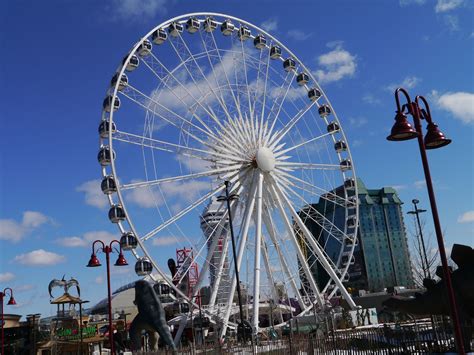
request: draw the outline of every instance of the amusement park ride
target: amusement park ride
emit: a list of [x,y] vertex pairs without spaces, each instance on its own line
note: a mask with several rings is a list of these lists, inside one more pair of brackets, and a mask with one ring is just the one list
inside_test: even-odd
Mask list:
[[[138,40],[116,68],[103,103],[102,118],[99,127],[100,145],[98,157],[103,177],[101,187],[110,202],[109,218],[122,232],[121,245],[123,250],[130,250],[137,259],[136,274],[161,282],[157,294],[166,294],[178,304],[172,324],[181,325],[196,319],[200,313],[209,320],[221,340],[237,328],[239,321],[239,308],[234,296],[237,288],[242,288],[245,318],[249,321],[254,336],[269,328],[282,328],[291,318],[326,312],[336,300],[343,299],[352,310],[357,307],[343,285],[357,241],[358,214],[356,176],[348,142],[334,109],[309,69],[283,44],[272,35],[244,20],[218,13],[194,13],[173,18],[155,27]],[[185,246],[177,251],[176,265],[170,264],[171,277],[163,262],[173,249],[173,244]],[[205,204],[215,201],[216,211],[201,219]],[[227,205],[224,196],[226,187],[237,197]],[[235,253],[230,252],[231,232],[235,233]],[[323,284],[318,275],[323,272],[328,276]],[[308,227],[308,220],[318,226],[315,230]],[[228,283],[228,291],[222,292],[223,283]],[[228,226],[232,216],[233,230]]]

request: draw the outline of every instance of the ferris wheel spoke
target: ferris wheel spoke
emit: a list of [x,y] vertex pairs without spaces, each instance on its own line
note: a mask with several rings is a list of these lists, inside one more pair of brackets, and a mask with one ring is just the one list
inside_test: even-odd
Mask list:
[[[318,196],[326,198],[335,204],[341,207],[346,208],[354,205],[354,203],[330,191],[328,191],[317,186],[309,183],[290,174],[284,171],[278,169],[274,169],[277,173],[281,183],[285,186],[289,185],[295,187],[296,189],[316,195],[316,191],[319,191]],[[302,185],[298,185],[294,182],[296,182],[300,183]]]
[[[222,173],[231,173],[236,171],[240,165],[240,164],[233,167],[228,167],[216,169],[208,170],[203,172],[176,176],[158,179],[126,184],[120,185],[121,191],[138,188],[149,187],[166,183],[171,182],[177,182],[191,179],[195,179],[217,175],[219,175]],[[227,177],[227,175],[224,176]]]
[[[272,135],[275,125],[279,117],[279,115],[291,87],[291,85],[296,75],[296,72],[288,72],[284,81],[281,86],[277,88],[278,92],[278,96],[274,100],[267,119],[269,121],[271,121],[270,128],[265,139],[265,145],[267,145],[269,140]],[[285,83],[287,85],[286,89],[283,95],[281,95],[281,92],[284,88]],[[280,101],[278,101],[278,97],[282,97]],[[273,121],[271,118],[273,112]],[[274,109],[277,111],[274,113]],[[290,78],[290,80],[287,79]]]
[[269,213],[264,211],[263,215],[263,219],[266,229],[275,248],[278,256],[279,261],[284,273],[285,274],[296,297],[301,308],[304,308],[304,303],[295,280],[295,276],[291,274],[290,269],[282,251],[280,246],[280,242],[278,239],[277,234],[275,230],[275,225]]
[[279,132],[274,134],[274,135],[269,141],[270,148],[274,148],[286,135],[291,129],[294,125],[296,125],[301,118],[316,104],[316,101],[313,101],[303,109],[301,110],[292,118],[289,121]]
[[[242,159],[232,155],[220,153],[216,151],[211,152],[201,149],[155,139],[117,130],[117,131],[113,133],[113,138],[118,141],[137,145],[171,153],[178,155],[189,157],[212,162],[216,161],[213,156],[228,160],[243,163]],[[215,147],[210,143],[206,143],[212,147]]]
[[[244,222],[241,230],[239,242],[237,249],[237,269],[240,270],[241,268],[241,264],[247,241],[248,232],[250,225],[251,218],[254,210],[257,187],[257,176],[254,175],[249,194],[248,199],[243,217]],[[236,284],[236,269],[232,276],[230,291],[228,296],[227,303],[229,306],[226,311],[223,320],[223,325],[219,337],[222,339],[226,332],[229,320],[231,309],[230,305],[231,305],[235,294]]]
[[[216,139],[217,137],[212,133],[196,125],[182,116],[175,112],[139,90],[128,84],[126,89],[120,93],[143,108],[148,111],[150,111],[155,115],[178,129],[182,129],[180,125],[176,123],[176,119],[194,128],[202,133],[207,137]],[[151,104],[171,114],[174,118],[168,118],[154,110],[150,108]],[[190,131],[186,134],[200,142],[200,143],[205,144],[204,141],[191,134]]]
[[285,195],[281,193],[280,189],[277,184],[275,188],[278,192],[278,194],[282,198],[285,203],[290,211],[294,221],[296,222],[303,234],[306,240],[311,246],[313,251],[318,258],[321,265],[322,266],[339,289],[344,298],[349,304],[352,309],[357,307],[352,299],[331,265],[328,259],[324,254],[317,242],[314,239],[311,233],[303,222],[298,214],[293,207],[291,203]]
[[256,202],[256,224],[255,247],[254,273],[253,308],[253,317],[252,321],[254,334],[258,334],[258,320],[259,314],[260,292],[260,264],[262,241],[262,210],[263,188],[263,184],[264,176],[262,172],[258,172],[258,180]]
[[[194,202],[184,209],[179,212],[173,217],[169,219],[165,222],[156,228],[149,232],[143,237],[142,236],[142,241],[145,241],[152,237],[158,233],[165,228],[174,223],[182,217],[188,213],[193,210],[211,197],[221,192],[224,188],[224,186],[219,186],[206,194]],[[238,177],[238,173],[228,180],[232,183],[236,181]]]
[[[203,127],[211,133],[214,133],[197,114],[190,109],[192,106],[185,102],[181,97],[177,95],[174,88],[167,84],[168,79],[166,83],[158,74],[152,66],[153,63],[148,63],[144,58],[144,63],[149,69],[163,84],[168,90],[183,106],[188,108],[188,110],[196,119]],[[203,109],[214,121],[220,125],[219,120],[214,116],[204,107],[200,101],[196,99],[190,90],[170,71],[166,67],[153,53],[150,53],[150,58],[158,63],[162,69],[163,69],[168,73],[167,78],[171,78],[185,91],[187,95],[193,99],[195,103]]]
[[326,164],[308,163],[292,162],[278,161],[277,159],[276,166],[279,168],[283,170],[290,169],[290,171],[293,170],[297,169],[310,170],[341,170],[341,166],[337,164]]
[[324,303],[318,287],[310,270],[305,257],[301,249],[297,239],[295,235],[293,227],[286,213],[281,200],[280,195],[284,198],[284,195],[277,192],[276,187],[273,183],[270,190],[276,203],[279,212],[291,242],[292,242],[294,250],[297,252],[297,256],[304,271],[304,273],[309,281],[311,288],[321,307],[324,307]]
[[291,151],[299,148],[305,145],[316,141],[326,137],[330,135],[330,133],[326,133],[310,139],[309,139],[293,146],[283,150],[279,150],[276,148],[275,158],[277,158],[284,154],[285,154]]
[[[267,124],[267,122],[264,122],[265,108],[266,104],[267,92],[268,76],[270,64],[270,50],[268,50],[268,54],[266,66],[266,70],[264,84],[263,99],[261,111],[260,123],[261,131],[260,129],[259,141],[262,142],[265,136]],[[271,49],[272,45],[272,41],[269,46]],[[258,84],[257,87],[258,89]]]

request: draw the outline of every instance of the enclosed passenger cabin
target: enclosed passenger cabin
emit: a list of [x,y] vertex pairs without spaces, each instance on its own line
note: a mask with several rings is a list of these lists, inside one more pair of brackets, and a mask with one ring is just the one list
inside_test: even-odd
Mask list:
[[356,227],[356,218],[355,216],[351,216],[350,218],[349,216],[346,223],[348,228],[352,228]]
[[342,282],[346,282],[350,281],[350,277],[349,273],[346,273],[343,278],[342,281]]
[[174,37],[178,37],[183,31],[183,26],[181,23],[177,22],[174,22],[169,25],[168,30],[169,34]]
[[[128,85],[128,78],[126,74],[125,73],[121,75],[120,80],[118,86],[118,90],[121,91]],[[110,86],[114,88],[116,84],[119,76],[119,73],[116,73],[111,80]]]
[[186,30],[190,33],[194,33],[198,31],[200,27],[200,23],[198,19],[194,17],[190,17],[186,23]]
[[270,49],[270,58],[273,59],[279,59],[281,56],[282,52],[280,47],[278,46],[272,46]]
[[126,219],[125,213],[123,208],[120,204],[116,204],[111,207],[108,214],[109,218],[112,223],[118,223]]
[[311,88],[308,92],[308,97],[311,101],[315,101],[321,97],[322,95],[320,90],[316,88]]
[[102,166],[106,166],[110,164],[112,159],[115,159],[115,152],[112,151],[112,155],[111,153],[111,149],[107,146],[102,146],[98,154],[98,160],[101,165]]
[[334,148],[337,153],[348,150],[347,149],[347,145],[344,140],[339,140],[341,141],[337,141],[334,145]]
[[142,57],[146,56],[150,54],[152,50],[152,43],[147,39],[145,39],[140,45],[137,50],[137,53]]
[[146,257],[142,257],[137,260],[137,261],[135,265],[135,271],[138,276],[145,276],[150,275],[153,269],[153,266],[150,260]]
[[349,254],[343,254],[341,258],[341,262],[343,266],[345,266],[349,263],[351,265],[353,265],[355,263],[355,259],[353,255],[352,256]]
[[232,34],[235,28],[235,25],[230,21],[232,20],[228,19],[224,21],[221,26],[221,32],[225,35],[227,36]]
[[126,251],[132,250],[136,248],[138,244],[137,238],[136,237],[133,232],[129,231],[122,234],[120,241],[121,248]]
[[238,33],[238,37],[240,41],[244,41],[250,38],[251,34],[251,32],[249,28],[245,26],[242,25],[239,29]]
[[155,292],[158,296],[166,296],[170,294],[170,286],[167,284],[163,282],[161,282],[153,285],[153,288]]
[[[107,112],[111,112],[111,110],[115,111],[119,109],[120,107],[120,100],[116,95],[113,101],[112,98],[112,96],[108,96],[104,99],[103,104],[103,109]],[[113,102],[113,109],[112,106],[112,100]]]
[[101,189],[103,193],[108,195],[116,192],[117,190],[116,184],[113,175],[109,175],[105,177],[104,177],[101,183]]
[[333,134],[339,132],[340,128],[337,122],[333,121],[334,122],[329,123],[327,127],[327,129],[328,133]]
[[356,183],[354,178],[349,178],[344,181],[344,187],[347,189],[354,189]]
[[349,159],[345,159],[340,162],[340,167],[342,171],[346,171],[351,169],[352,167],[351,161]]
[[261,49],[265,47],[267,42],[266,38],[263,35],[259,34],[254,39],[254,45],[257,49]]
[[325,117],[329,116],[331,114],[331,110],[329,106],[330,105],[324,105],[320,106],[318,110],[320,117],[324,118]]
[[166,41],[167,37],[167,33],[164,29],[160,28],[161,29],[158,29],[152,33],[152,40],[155,44],[159,45]]
[[129,72],[131,72],[137,68],[139,64],[139,59],[135,54],[131,56],[129,61],[127,63],[127,56],[124,58],[122,64],[125,65],[126,65],[126,70]]
[[302,86],[308,83],[309,81],[309,75],[303,72],[299,74],[298,73],[296,80],[298,85],[301,86]]
[[113,121],[111,125],[109,120],[102,120],[99,126],[98,130],[100,137],[104,139],[109,137],[109,131],[111,128],[113,134],[114,133],[116,132],[116,126],[114,122]]
[[295,70],[296,66],[296,63],[294,59],[290,58],[288,58],[283,62],[283,66],[284,70],[288,72],[292,70]]
[[211,17],[207,17],[204,21],[203,27],[204,25],[204,30],[207,32],[211,32],[215,30],[216,29],[218,25],[216,21]]

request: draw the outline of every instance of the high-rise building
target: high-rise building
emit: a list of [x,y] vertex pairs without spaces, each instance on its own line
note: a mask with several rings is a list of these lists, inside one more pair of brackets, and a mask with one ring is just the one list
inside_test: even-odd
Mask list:
[[[400,286],[410,287],[414,286],[406,231],[401,207],[402,203],[395,189],[388,187],[377,189],[367,189],[361,180],[357,179],[359,209],[359,226],[357,232],[357,241],[352,258],[347,255],[342,254],[341,263],[345,265],[350,264],[344,284],[347,287],[372,291],[380,291],[387,287]],[[299,215],[304,215],[307,210],[314,210],[322,214],[336,226],[342,230],[347,222],[343,206],[321,196],[319,202],[303,208]],[[341,248],[341,243],[332,237],[328,237],[328,233],[313,219],[305,218],[305,223],[320,245],[326,245],[325,250],[330,258],[337,263]],[[320,286],[325,285],[329,279],[328,275],[316,259],[311,249],[307,247],[306,253],[313,275]],[[343,186],[334,189],[333,193],[339,196],[343,195]],[[303,287],[307,281],[302,274],[301,279]]]
[[207,241],[208,253],[212,252],[210,249],[214,240],[217,239],[217,245],[210,259],[209,271],[210,277],[210,283],[213,289],[216,282],[218,269],[222,258],[224,258],[222,272],[219,283],[216,302],[219,303],[223,303],[227,302],[230,289],[229,265],[228,258],[228,253],[224,251],[225,242],[229,240],[229,225],[228,218],[222,223],[222,227],[218,226],[225,214],[226,209],[220,208],[221,204],[214,196],[201,215],[201,228]]

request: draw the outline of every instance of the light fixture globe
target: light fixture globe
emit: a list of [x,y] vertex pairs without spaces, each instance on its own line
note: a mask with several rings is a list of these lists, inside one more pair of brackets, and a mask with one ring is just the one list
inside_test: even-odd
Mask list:
[[451,139],[446,138],[444,134],[438,129],[438,125],[436,123],[430,122],[429,121],[427,128],[427,132],[424,139],[425,148],[428,149],[434,149],[442,147],[447,145],[451,143]]
[[99,260],[95,254],[92,254],[90,259],[87,265],[87,267],[97,267],[101,266],[101,264]]
[[124,255],[120,252],[120,253],[117,260],[115,264],[115,266],[127,266],[128,264],[125,258],[124,259]]
[[398,111],[395,117],[395,121],[396,121],[391,130],[391,134],[387,138],[387,140],[392,141],[402,141],[411,139],[416,138],[418,134],[417,132],[408,121],[406,115]]

